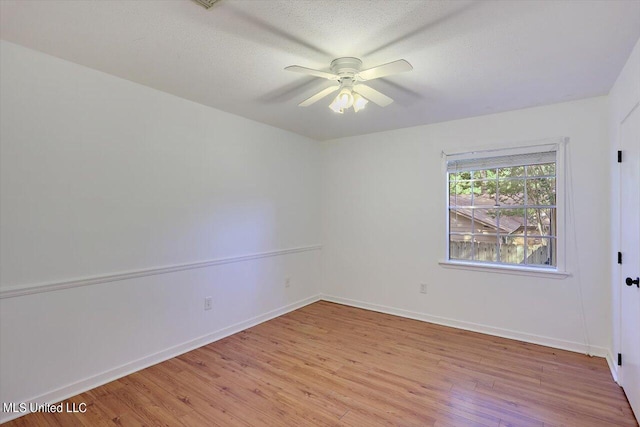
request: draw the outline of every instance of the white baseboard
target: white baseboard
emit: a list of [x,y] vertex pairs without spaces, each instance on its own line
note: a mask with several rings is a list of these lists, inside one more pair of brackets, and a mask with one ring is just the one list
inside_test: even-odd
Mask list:
[[612,351],[607,351],[606,356],[606,360],[614,380],[619,386],[621,384],[620,383],[618,375],[618,371],[617,360],[612,356],[614,355],[610,352]]
[[[162,362],[234,334],[310,304],[320,300],[320,295],[316,295],[235,324],[217,331],[147,356],[85,379],[35,397],[26,401],[27,405],[32,402],[54,404],[130,374]],[[27,414],[27,412],[21,413],[8,413],[0,412],[0,424]]]
[[323,294],[321,300],[384,313],[427,322],[485,334],[532,343],[559,349],[564,350],[601,357],[606,357],[610,354],[609,350],[603,347],[593,346],[587,346],[583,343],[562,340],[506,329],[431,315],[402,309],[355,300]]

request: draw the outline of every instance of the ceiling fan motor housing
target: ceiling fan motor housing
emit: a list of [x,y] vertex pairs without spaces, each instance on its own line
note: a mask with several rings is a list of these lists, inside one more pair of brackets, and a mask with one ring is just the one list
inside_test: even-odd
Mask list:
[[338,58],[332,61],[330,68],[332,72],[340,77],[340,81],[347,80],[354,80],[356,75],[360,70],[363,62],[359,59],[354,57],[341,57],[343,58]]

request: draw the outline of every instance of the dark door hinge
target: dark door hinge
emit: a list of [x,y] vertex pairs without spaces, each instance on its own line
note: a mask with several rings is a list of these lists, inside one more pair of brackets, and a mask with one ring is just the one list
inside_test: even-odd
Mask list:
[[622,264],[622,254],[623,253],[619,252],[617,254],[617,260],[618,264]]
[[617,354],[618,358],[617,362],[618,366],[621,366],[622,364],[622,357],[621,353],[619,353]]
[[617,153],[617,159],[618,163],[621,163],[622,161],[622,151],[619,150]]

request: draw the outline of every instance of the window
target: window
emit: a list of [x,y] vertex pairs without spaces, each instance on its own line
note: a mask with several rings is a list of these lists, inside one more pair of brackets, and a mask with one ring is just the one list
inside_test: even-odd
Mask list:
[[525,269],[557,271],[561,257],[562,238],[559,232],[562,222],[562,206],[559,188],[562,184],[561,173],[562,143],[508,149],[446,155],[447,193],[447,261],[458,263]]

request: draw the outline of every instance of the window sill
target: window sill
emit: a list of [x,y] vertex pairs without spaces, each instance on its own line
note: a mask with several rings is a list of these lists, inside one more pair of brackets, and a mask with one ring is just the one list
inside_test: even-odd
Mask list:
[[468,270],[489,272],[536,277],[544,277],[556,279],[564,279],[572,275],[570,273],[562,271],[548,269],[542,269],[527,267],[516,267],[497,265],[482,264],[456,261],[440,261],[439,264],[443,267],[448,268]]

